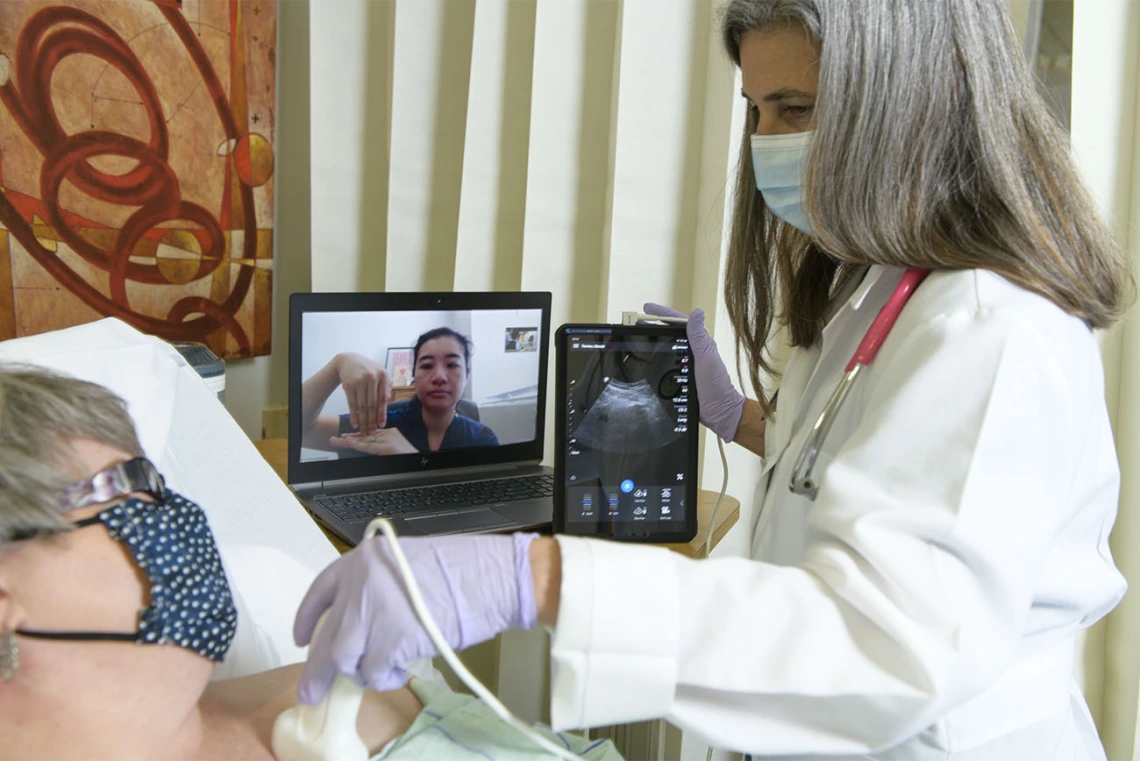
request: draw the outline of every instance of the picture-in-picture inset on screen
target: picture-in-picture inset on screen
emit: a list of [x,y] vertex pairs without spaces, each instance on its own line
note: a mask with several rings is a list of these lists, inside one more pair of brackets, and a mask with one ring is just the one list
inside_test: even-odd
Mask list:
[[532,352],[537,351],[538,345],[538,328],[534,327],[511,327],[506,329],[504,340],[505,352]]

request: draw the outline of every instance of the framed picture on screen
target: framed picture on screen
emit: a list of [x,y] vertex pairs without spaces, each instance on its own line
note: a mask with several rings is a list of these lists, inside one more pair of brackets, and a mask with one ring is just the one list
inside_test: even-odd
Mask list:
[[393,386],[409,386],[413,385],[414,363],[414,347],[395,347],[387,349],[386,370]]

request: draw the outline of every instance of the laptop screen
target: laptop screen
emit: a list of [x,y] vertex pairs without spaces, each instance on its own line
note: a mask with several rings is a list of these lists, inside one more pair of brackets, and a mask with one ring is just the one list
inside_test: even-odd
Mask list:
[[385,294],[294,294],[291,301],[290,414],[290,463],[321,474],[320,479],[415,471],[431,468],[541,459],[549,321],[549,294],[491,293]]

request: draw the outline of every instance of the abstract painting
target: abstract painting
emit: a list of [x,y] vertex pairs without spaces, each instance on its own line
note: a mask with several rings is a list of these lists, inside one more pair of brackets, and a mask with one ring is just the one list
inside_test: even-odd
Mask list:
[[34,334],[113,316],[166,340],[204,342],[220,357],[268,355],[271,338],[276,17],[275,0],[1,0],[0,5],[0,339]]

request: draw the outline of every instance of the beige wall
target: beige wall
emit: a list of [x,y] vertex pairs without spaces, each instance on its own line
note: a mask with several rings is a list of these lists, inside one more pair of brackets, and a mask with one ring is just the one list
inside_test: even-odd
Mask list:
[[1009,0],[1010,13],[1019,34],[1024,39],[1025,33],[1032,0]]
[[277,86],[275,178],[276,190],[272,352],[270,356],[244,360],[232,360],[226,363],[226,408],[252,440],[261,438],[263,410],[273,407],[283,407],[287,404],[288,298],[290,293],[310,290],[310,239],[309,0],[281,0],[278,4],[278,81]]
[[[1072,127],[1073,149],[1086,184],[1120,240],[1130,251],[1135,272],[1138,240],[1134,233],[1137,217],[1137,143],[1138,71],[1140,67],[1140,5],[1133,0],[1074,0],[1072,91]],[[1140,758],[1140,745],[1136,743],[1140,650],[1135,646],[1140,632],[1140,599],[1134,594],[1140,575],[1140,556],[1135,549],[1140,543],[1140,482],[1136,478],[1140,436],[1140,410],[1132,391],[1140,382],[1140,333],[1136,332],[1135,307],[1132,318],[1103,337],[1108,405],[1116,440],[1122,475],[1120,507],[1111,540],[1115,562],[1133,588],[1106,620],[1092,630],[1084,660],[1090,671],[1087,691],[1110,761]],[[1100,686],[1101,709],[1097,713],[1092,687]]]

